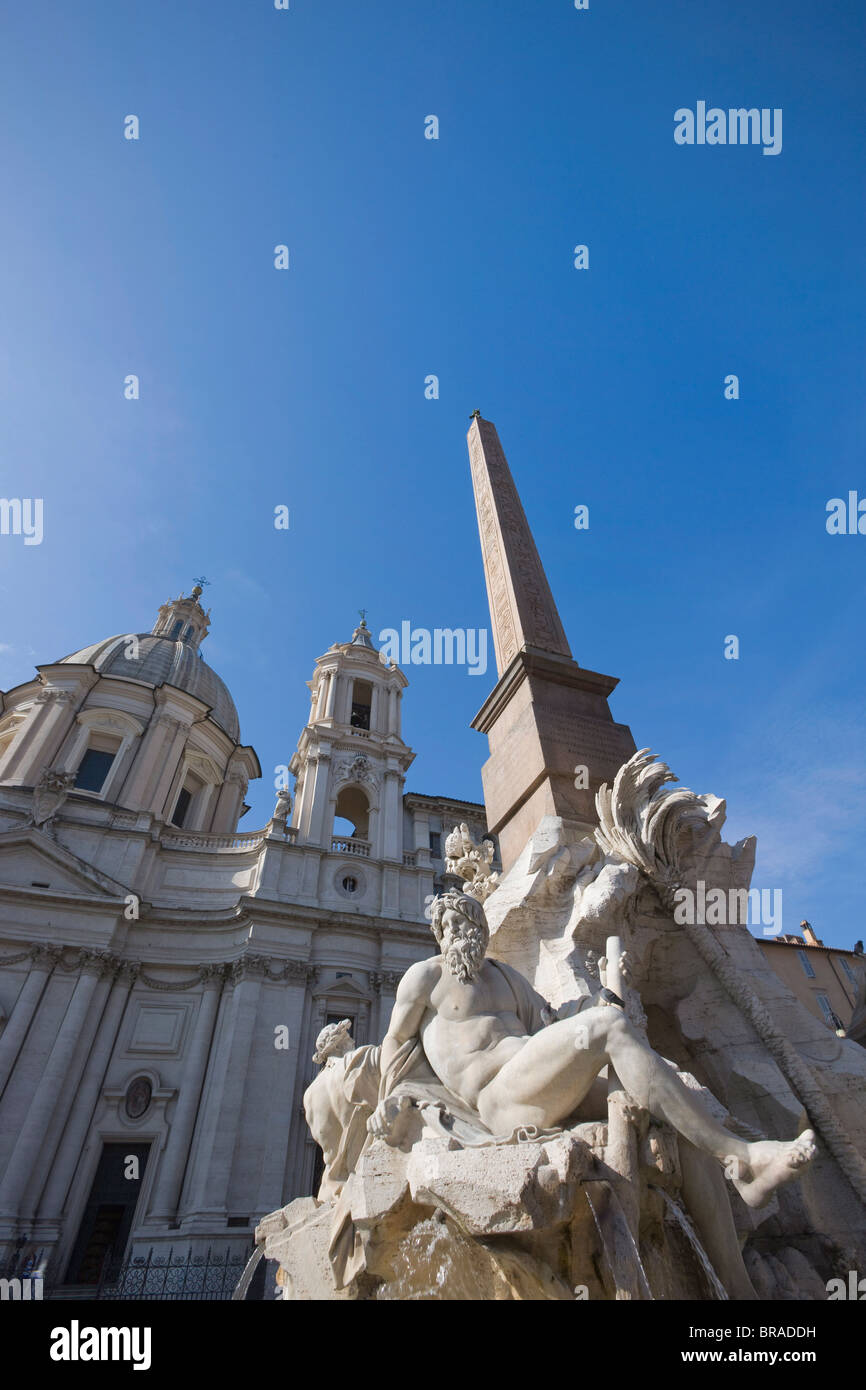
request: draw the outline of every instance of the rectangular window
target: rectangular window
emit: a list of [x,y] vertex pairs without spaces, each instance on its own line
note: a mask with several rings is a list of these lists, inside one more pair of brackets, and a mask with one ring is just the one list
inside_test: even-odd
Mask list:
[[430,842],[430,850],[433,857],[439,859],[441,858],[441,832],[435,832],[431,831],[429,836]]
[[833,1009],[827,996],[820,992],[816,992],[815,997],[824,1015],[827,1022],[834,1028],[839,1025],[839,1021]]
[[369,682],[358,680],[353,682],[350,722],[351,727],[366,730],[370,730],[370,724],[372,700],[372,686]]
[[183,785],[169,821],[178,828],[183,828],[190,819],[190,810],[197,795],[202,790],[204,783],[192,773],[187,772]]
[[798,950],[797,954],[803,969],[807,977],[811,978],[815,978],[815,972],[809,960],[805,950]]
[[182,828],[189,810],[192,798],[192,793],[187,787],[183,787],[180,792],[171,819],[171,823],[177,827]]
[[850,983],[856,985],[856,978],[847,961],[842,955],[837,958]]
[[115,752],[97,748],[91,747],[86,750],[77,771],[75,784],[76,790],[89,791],[97,793],[101,792],[115,757]]

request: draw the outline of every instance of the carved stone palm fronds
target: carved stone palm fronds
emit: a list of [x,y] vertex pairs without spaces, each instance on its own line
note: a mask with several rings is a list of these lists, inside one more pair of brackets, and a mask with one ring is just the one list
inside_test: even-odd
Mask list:
[[479,847],[472,839],[467,823],[463,823],[447,836],[445,844],[446,856],[446,872],[464,880],[464,891],[483,903],[499,885],[499,874],[491,870],[494,848],[492,840],[484,840]]
[[[665,763],[655,760],[648,749],[636,752],[619,770],[611,790],[605,783],[595,797],[599,823],[594,835],[606,857],[633,865],[656,889],[666,909],[673,915],[677,889],[684,886],[678,846],[683,832],[704,825],[711,826],[725,804],[711,796],[698,796],[686,788],[671,789],[664,784],[676,780]],[[682,929],[730,997],[750,1022],[806,1109],[811,1122],[819,1132],[860,1200],[866,1204],[866,1164],[831,1108],[810,1067],[783,1033],[706,924],[684,923]]]
[[611,790],[605,783],[596,794],[596,806],[599,822],[594,837],[604,854],[631,864],[657,884],[679,884],[682,879],[678,848],[680,837],[685,830],[710,823],[720,804],[715,797],[698,796],[686,787],[673,788],[664,785],[678,780],[666,764],[655,759],[649,748],[637,751],[618,771]]

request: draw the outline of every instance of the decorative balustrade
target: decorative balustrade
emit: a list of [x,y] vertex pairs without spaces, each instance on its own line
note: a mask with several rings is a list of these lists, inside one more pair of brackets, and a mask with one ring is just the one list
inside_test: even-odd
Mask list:
[[408,867],[415,867],[417,864],[417,854],[416,850],[411,852],[404,852],[402,858],[403,866]]
[[351,837],[342,837],[334,836],[331,842],[331,851],[367,858],[370,857],[371,842]]
[[[229,834],[189,832],[179,830],[165,830],[160,838],[160,844],[167,848],[193,850],[208,852],[224,850],[250,850],[258,847],[267,836],[267,828],[258,831]],[[287,838],[293,842],[297,834],[297,828],[289,827],[287,831]]]

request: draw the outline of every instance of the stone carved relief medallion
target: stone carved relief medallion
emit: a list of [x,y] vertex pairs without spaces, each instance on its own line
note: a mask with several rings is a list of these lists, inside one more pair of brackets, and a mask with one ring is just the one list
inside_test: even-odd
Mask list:
[[152,1098],[152,1082],[146,1077],[140,1076],[133,1079],[128,1086],[125,1097],[124,1108],[127,1117],[133,1120],[141,1118],[149,1109]]

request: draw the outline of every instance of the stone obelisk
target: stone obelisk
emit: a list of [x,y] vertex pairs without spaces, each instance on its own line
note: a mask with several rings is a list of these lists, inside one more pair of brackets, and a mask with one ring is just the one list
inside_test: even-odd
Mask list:
[[467,438],[499,680],[471,725],[489,736],[490,757],[481,770],[489,829],[498,836],[504,870],[509,868],[544,815],[557,815],[589,830],[595,824],[594,794],[601,782],[610,781],[636,748],[628,726],[614,722],[606,701],[619,680],[580,667],[573,657],[495,426],[475,412]]

